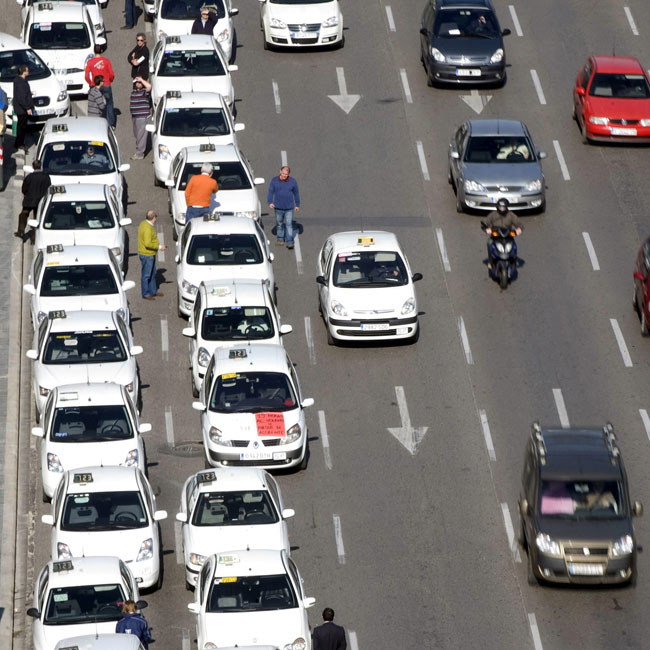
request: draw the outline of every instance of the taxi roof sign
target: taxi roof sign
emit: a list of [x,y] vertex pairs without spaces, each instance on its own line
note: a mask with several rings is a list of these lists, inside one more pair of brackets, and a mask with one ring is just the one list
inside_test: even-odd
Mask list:
[[205,144],[200,144],[199,147],[200,152],[204,152],[208,151],[211,152],[215,151],[215,145],[212,143],[209,143]]
[[[53,133],[66,132],[68,131],[68,125],[64,123],[57,123],[52,125],[52,131]],[[50,4],[50,8],[52,8],[51,4]]]
[[51,2],[41,2],[37,3],[37,9],[41,11],[49,11],[53,10],[53,6]]
[[53,562],[53,572],[56,573],[65,571],[69,571],[73,570],[73,563],[69,559],[65,561],[57,561]]
[[203,220],[206,221],[219,221],[220,219],[220,215],[217,211],[212,213],[206,212],[203,216]]
[[166,40],[167,43],[174,44],[179,44],[181,41],[180,36],[168,36]]
[[181,91],[177,90],[167,90],[166,93],[166,97],[169,98],[179,98],[183,95],[181,95]]
[[67,646],[59,648],[59,650],[79,650],[79,646],[75,645],[73,646]]
[[57,253],[62,253],[64,250],[63,244],[58,243],[58,244],[47,245],[46,247],[46,251],[48,254]]
[[52,194],[59,194],[66,193],[66,189],[64,185],[51,185],[49,189],[49,193]]
[[247,350],[244,348],[237,348],[233,349],[229,349],[229,359],[236,359],[247,358]]
[[365,237],[359,237],[357,240],[357,244],[363,246],[369,246],[374,244],[374,238],[372,237],[367,237],[363,236]]
[[216,472],[212,471],[204,471],[206,472],[201,472],[197,475],[197,479],[198,483],[209,483],[217,480],[216,476]]
[[73,483],[77,484],[80,483],[82,484],[91,483],[94,481],[93,474],[89,472],[83,473],[75,473],[73,476]]
[[63,319],[67,318],[67,315],[65,310],[53,310],[48,313],[48,317],[50,320],[57,319]]

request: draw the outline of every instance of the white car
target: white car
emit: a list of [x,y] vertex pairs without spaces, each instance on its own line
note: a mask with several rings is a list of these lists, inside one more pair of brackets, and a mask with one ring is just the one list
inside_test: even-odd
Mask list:
[[341,340],[347,341],[408,339],[415,342],[418,336],[418,311],[414,283],[422,279],[421,273],[412,274],[407,260],[394,233],[380,231],[354,231],[334,234],[327,239],[319,254],[317,263],[318,275],[319,308],[326,325],[328,343],[332,345]]
[[100,311],[50,312],[47,318],[42,320],[34,335],[33,346],[25,355],[33,361],[32,378],[37,421],[45,406],[45,402],[51,390],[58,386],[72,383],[95,382],[114,382],[123,385],[137,403],[139,392],[139,381],[135,357],[143,352],[142,347],[134,345],[131,334],[124,320],[117,312]]
[[152,146],[155,182],[163,186],[169,175],[172,160],[182,147],[204,144],[229,144],[235,142],[235,133],[244,130],[245,124],[235,124],[225,99],[220,94],[212,92],[196,92],[182,93],[178,91],[167,91],[157,104],[153,118],[153,122],[146,125],[146,130],[152,133]]
[[205,374],[205,370],[215,349],[222,347],[241,345],[241,341],[281,344],[281,336],[292,332],[292,325],[281,325],[280,317],[268,287],[263,282],[250,280],[227,279],[214,281],[200,282],[193,308],[190,313],[188,326],[182,330],[183,335],[189,338],[189,352],[193,395],[197,398]]
[[275,291],[274,275],[272,264],[274,257],[269,248],[269,243],[258,223],[254,220],[246,217],[222,216],[217,213],[191,219],[177,243],[177,253],[175,259],[177,266],[178,315],[187,317],[192,309],[198,287],[201,281],[237,278],[263,281],[271,291]]
[[129,634],[108,633],[106,634],[94,634],[69,638],[59,641],[54,650],[144,650],[144,647],[137,636]]
[[296,514],[294,510],[284,508],[279,487],[274,478],[266,471],[254,468],[233,468],[201,471],[189,477],[182,488],[180,509],[175,518],[182,523],[182,539],[187,585],[191,587],[195,586],[201,566],[210,555],[238,548],[284,550],[290,555],[289,539],[286,520]]
[[13,82],[18,73],[19,65],[28,65],[29,73],[27,79],[29,83],[35,107],[32,113],[31,122],[36,123],[43,122],[52,117],[62,117],[70,115],[70,101],[65,84],[56,77],[44,61],[27,45],[20,39],[5,33],[0,33],[0,86],[8,96],[9,105],[5,113],[6,124],[10,125],[13,114],[12,100],[13,96]]
[[141,589],[154,587],[159,590],[162,585],[162,549],[158,522],[167,518],[166,510],[156,510],[154,493],[144,475],[137,467],[111,466],[88,466],[64,472],[52,500],[51,514],[41,516],[42,523],[52,527],[51,542],[51,558],[61,560],[69,560],[75,557],[101,556],[115,554],[128,565]]
[[126,389],[118,384],[108,382],[64,385],[53,389],[47,399],[42,418],[42,426],[32,428],[32,434],[40,439],[41,472],[43,487],[43,501],[49,501],[65,471],[91,465],[104,466],[120,465],[137,467],[144,471],[146,466],[144,444],[140,434],[151,431],[151,424],[139,422],[138,412],[133,399]]
[[[95,30],[96,35],[104,35],[105,31],[105,27],[102,12],[102,6],[106,5],[108,0],[104,0],[101,2],[98,0],[77,0],[82,2],[86,7],[88,11]],[[50,0],[16,0],[17,4],[21,7],[21,25],[24,25],[28,12],[29,8],[33,6],[36,2],[44,2]]]
[[[37,144],[35,157],[41,161],[43,170],[47,172],[53,185],[60,185],[72,183],[106,184],[115,192],[119,204],[124,205],[124,173],[130,169],[130,164],[122,162],[119,147],[113,131],[104,118],[83,116],[48,120],[44,126]],[[30,165],[24,165],[24,173],[31,173],[34,168]]]
[[89,87],[84,77],[86,64],[94,55],[94,45],[106,45],[106,38],[98,35],[87,7],[81,2],[55,0],[48,2],[37,2],[28,8],[22,31],[22,40],[30,46],[47,64],[54,73],[65,85],[69,94],[88,94]]
[[52,650],[63,639],[76,636],[114,633],[117,621],[121,618],[122,603],[127,600],[135,601],[139,609],[146,607],[147,603],[139,600],[139,590],[135,579],[128,566],[119,557],[86,557],[63,561],[50,561],[45,565],[36,578],[33,594],[33,604],[26,614],[34,619],[32,629],[34,650]]
[[188,604],[188,609],[197,616],[196,627],[198,648],[220,648],[237,644],[243,646],[266,642],[281,650],[311,650],[311,637],[306,610],[315,603],[315,598],[304,596],[302,579],[294,562],[284,550],[236,550],[212,555],[203,565],[195,591],[195,601]]
[[295,369],[282,345],[257,343],[236,348],[217,348],[209,362],[200,392],[200,401],[193,402],[192,407],[201,413],[201,425],[207,462],[212,466],[219,467],[253,465],[267,469],[296,467],[304,470],[307,465],[308,434],[304,410],[315,402],[311,397],[303,399]]
[[102,245],[108,247],[117,261],[120,268],[124,267],[126,238],[125,227],[132,224],[132,220],[124,216],[124,211],[114,192],[107,185],[95,184],[70,184],[50,187],[49,192],[39,205],[35,218],[28,220],[27,225],[35,230],[35,250],[41,250],[51,245],[60,244],[65,246],[82,245]]
[[33,261],[27,284],[22,289],[31,296],[31,314],[33,327],[36,329],[49,312],[60,310],[72,311],[99,310],[117,311],[128,325],[130,321],[130,312],[125,291],[135,288],[135,281],[123,280],[123,275],[113,253],[104,246],[64,246],[55,244],[37,251]]
[[196,34],[180,36],[167,36],[158,41],[153,51],[150,63],[151,98],[155,106],[168,90],[177,90],[183,92],[200,91],[206,89],[220,94],[225,98],[230,110],[234,115],[234,92],[230,73],[238,69],[237,65],[229,65],[213,36]]
[[264,49],[271,49],[275,47],[285,47],[298,48],[326,46],[342,47],[344,43],[343,26],[343,19],[338,0],[260,0],[260,6]]
[[170,175],[164,184],[168,187],[169,199],[176,237],[180,236],[185,226],[186,205],[185,190],[191,176],[201,173],[201,166],[207,161],[213,165],[213,177],[217,180],[219,188],[217,195],[213,195],[209,211],[227,215],[243,216],[253,218],[259,221],[261,217],[261,204],[256,187],[265,183],[264,178],[255,177],[251,164],[235,144],[221,145],[210,144],[183,148],[176,156],[170,168]]

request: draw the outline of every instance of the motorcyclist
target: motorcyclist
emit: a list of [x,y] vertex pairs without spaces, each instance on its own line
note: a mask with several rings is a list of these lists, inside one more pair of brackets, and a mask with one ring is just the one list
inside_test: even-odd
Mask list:
[[[493,229],[506,228],[513,229],[518,236],[523,232],[523,226],[516,214],[508,209],[509,203],[507,199],[502,198],[497,201],[496,210],[491,212],[484,221],[484,228],[490,237]],[[491,260],[490,243],[489,238],[487,243],[488,259]]]

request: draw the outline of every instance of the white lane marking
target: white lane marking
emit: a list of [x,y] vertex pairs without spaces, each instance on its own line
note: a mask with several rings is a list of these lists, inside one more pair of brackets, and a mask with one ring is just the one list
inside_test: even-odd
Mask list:
[[328,436],[326,423],[325,414],[323,410],[319,410],[318,413],[319,423],[321,436],[321,440],[323,448],[324,456],[326,466],[330,471],[332,468],[332,463],[330,451],[329,440]]
[[467,363],[470,365],[473,365],[473,358],[464,321],[462,316],[459,316],[457,322],[460,335]]
[[528,619],[530,628],[533,639],[534,645],[535,650],[543,650],[543,647],[535,615],[534,613],[528,613]]
[[570,175],[562,152],[560,146],[559,141],[553,139],[553,144],[556,154],[562,173],[563,177],[565,181],[570,181]]
[[348,635],[349,637],[351,650],[358,650],[359,646],[358,645],[358,641],[356,632],[352,630],[348,629]]
[[287,152],[284,150],[282,150],[281,153],[281,166],[283,166],[283,167],[288,165],[287,158]]
[[599,262],[598,261],[595,250],[592,243],[590,236],[587,232],[582,232],[583,236],[588,253],[592,266],[593,270],[596,271],[600,270]]
[[175,547],[176,545],[175,552],[177,564],[183,564],[184,560],[182,546],[182,523],[178,521],[174,521]]
[[272,79],[272,85],[276,112],[277,114],[281,113],[281,104],[278,85],[276,81]]
[[167,407],[165,410],[165,416],[166,436],[168,445],[171,447],[175,446],[174,433],[173,418],[171,408]]
[[393,16],[392,10],[390,6],[386,6],[385,8],[387,17],[388,25],[391,32],[396,32],[396,27]]
[[633,365],[630,355],[621,330],[616,318],[611,318],[610,323],[613,330],[623,360],[626,367],[632,367]]
[[313,337],[312,335],[311,320],[309,316],[304,316],[305,326],[305,332],[307,344],[308,345],[310,364],[315,365],[316,363],[316,358]]
[[169,347],[168,324],[167,317],[163,315],[161,318],[161,338],[162,356],[163,360],[167,361],[169,357]]
[[429,181],[430,177],[426,160],[424,153],[422,142],[418,140],[416,144],[419,160],[424,180]]
[[407,103],[413,103],[413,101],[407,76],[406,69],[400,67],[400,75],[404,91],[405,96]]
[[337,550],[338,560],[341,565],[346,563],[341,527],[341,523],[339,515],[333,515],[333,519],[335,535],[336,543]]
[[540,104],[546,105],[546,100],[541,84],[539,77],[535,69],[531,69],[530,72],[538,97]]
[[183,627],[182,632],[182,650],[190,650],[190,634],[189,629]]
[[[160,245],[165,245],[164,234],[162,231],[157,233],[158,240]],[[159,261],[161,262],[165,262],[165,251],[163,250],[159,250],[158,257]]]
[[561,389],[555,387],[552,392],[558,413],[561,425],[564,428],[569,428],[570,424],[564,400]]
[[482,429],[489,455],[490,460],[496,461],[496,455],[494,446],[487,418],[486,411],[480,408],[479,413]]
[[300,239],[297,233],[294,238],[294,249],[296,262],[297,266],[297,270],[298,274],[303,274],[303,262],[300,244]]
[[443,263],[443,267],[446,272],[450,272],[451,270],[446,248],[443,235],[441,228],[436,228],[436,234],[438,245]]
[[514,5],[509,5],[509,9],[515,30],[518,37],[522,37],[523,34],[519,20],[516,13]]
[[513,556],[513,560],[516,562],[521,562],[521,556],[519,551],[518,542],[515,536],[514,529],[508,505],[507,503],[501,503],[501,507],[508,540],[509,547]]
[[638,30],[631,12],[630,7],[626,6],[625,5],[624,10],[627,18],[632,32],[635,36],[638,36],[639,34]]
[[639,409],[639,411],[641,418],[643,422],[646,433],[649,440],[650,442],[650,418],[646,409]]

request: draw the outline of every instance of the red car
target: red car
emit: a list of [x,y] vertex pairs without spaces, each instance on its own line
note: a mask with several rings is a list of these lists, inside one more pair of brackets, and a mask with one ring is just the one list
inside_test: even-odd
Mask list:
[[634,273],[634,293],[633,304],[640,318],[642,336],[650,336],[650,237],[643,244],[638,253]]
[[597,141],[618,142],[650,142],[650,82],[646,72],[636,58],[621,56],[590,56],[578,74],[573,92],[574,104],[574,116],[581,130],[583,142]]

